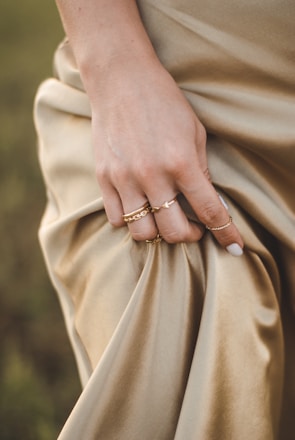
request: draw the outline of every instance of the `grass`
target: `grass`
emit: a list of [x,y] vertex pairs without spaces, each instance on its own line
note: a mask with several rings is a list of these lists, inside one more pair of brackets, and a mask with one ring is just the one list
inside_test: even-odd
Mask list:
[[54,49],[63,36],[62,29],[54,2],[47,0],[27,0],[23,2],[3,2],[0,16],[0,48],[1,56],[0,83],[0,171],[1,175],[0,196],[1,209],[0,224],[1,261],[0,270],[0,328],[1,334],[0,351],[0,371],[1,383],[0,406],[0,440],[47,440],[55,438],[75,402],[80,389],[73,357],[66,334],[58,302],[47,276],[37,240],[37,231],[45,202],[45,193],[38,165],[36,151],[36,138],[32,118],[32,109],[35,92],[40,82],[52,73],[51,61]]

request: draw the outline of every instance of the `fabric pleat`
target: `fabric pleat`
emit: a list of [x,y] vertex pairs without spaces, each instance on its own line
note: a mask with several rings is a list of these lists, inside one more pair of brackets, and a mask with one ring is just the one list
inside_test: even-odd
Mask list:
[[[58,440],[294,440],[295,414],[295,319],[291,309],[295,301],[294,265],[295,261],[295,176],[295,88],[294,3],[290,1],[254,2],[170,0],[139,0],[138,4],[144,23],[160,59],[182,90],[208,132],[207,151],[210,171],[214,185],[224,197],[245,242],[245,251],[242,257],[234,258],[220,247],[208,231],[199,243],[166,244],[153,245],[134,241],[126,228],[114,228],[108,223],[95,173],[95,164],[91,141],[91,111],[69,42],[65,39],[55,53],[55,75],[40,86],[35,101],[35,120],[39,143],[39,156],[47,192],[47,205],[40,228],[39,236],[49,274],[59,296],[68,332],[78,364],[83,390],[60,435]],[[183,208],[189,217],[193,215],[183,199]]]

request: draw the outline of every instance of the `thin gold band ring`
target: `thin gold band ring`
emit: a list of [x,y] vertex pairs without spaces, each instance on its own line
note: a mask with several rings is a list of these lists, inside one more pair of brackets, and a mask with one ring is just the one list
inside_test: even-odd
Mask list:
[[146,240],[146,243],[155,244],[160,243],[162,240],[162,236],[158,233],[156,237],[154,239],[150,240]]
[[207,225],[205,225],[206,229],[212,231],[220,231],[228,227],[232,224],[233,220],[231,216],[229,216],[228,222],[223,225],[215,227],[210,227]]
[[162,205],[158,206],[152,206],[151,208],[151,212],[153,213],[157,213],[160,209],[165,208],[165,209],[169,209],[171,205],[175,203],[177,200],[177,196],[174,197],[174,198],[169,201],[165,201]]

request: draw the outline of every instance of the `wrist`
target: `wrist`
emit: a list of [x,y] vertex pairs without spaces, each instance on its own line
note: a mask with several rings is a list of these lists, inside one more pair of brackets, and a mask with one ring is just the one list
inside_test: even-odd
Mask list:
[[120,65],[130,61],[131,65],[135,59],[144,62],[152,61],[157,58],[151,43],[142,23],[135,0],[57,0],[67,35],[72,46],[81,75],[85,85],[90,84],[108,73],[113,69],[118,69]]
[[98,81],[106,79],[108,77],[132,68],[136,68],[137,64],[146,66],[147,69],[148,67],[160,63],[150,43],[140,42],[133,43],[131,40],[126,39],[124,42],[123,38],[118,44],[114,43],[105,50],[102,50],[94,44],[93,47],[88,47],[77,61],[84,83],[90,86]]
[[122,41],[118,45],[114,45],[105,52],[102,57],[98,56],[99,50],[87,51],[80,63],[79,68],[86,92],[90,100],[92,107],[97,104],[101,105],[100,100],[104,98],[108,99],[109,96],[119,96],[121,92],[129,94],[135,85],[134,82],[146,77],[147,71],[150,80],[159,74],[159,69],[163,68],[150,43],[142,44],[146,42],[138,42],[134,44]]

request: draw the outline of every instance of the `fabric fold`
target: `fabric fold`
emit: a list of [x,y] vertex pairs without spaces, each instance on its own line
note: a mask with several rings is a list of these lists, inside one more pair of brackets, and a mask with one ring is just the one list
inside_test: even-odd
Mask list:
[[[184,0],[139,0],[138,4],[143,21],[160,59],[181,88],[208,132],[207,150],[210,172],[215,187],[223,196],[246,244],[243,257],[234,258],[220,247],[208,231],[199,243],[166,244],[153,245],[133,241],[127,228],[113,228],[106,219],[101,192],[95,174],[95,164],[91,138],[91,109],[67,38],[58,48],[55,57],[55,77],[44,82],[37,93],[34,114],[39,141],[39,157],[47,192],[47,205],[40,228],[39,236],[48,271],[58,294],[79,369],[83,390],[58,440],[184,440],[247,439],[260,440],[292,440],[295,427],[294,348],[295,325],[290,306],[295,297],[294,184],[295,147],[294,103],[294,65],[291,16],[294,5],[287,1],[280,4],[235,3],[229,0],[222,3]],[[182,204],[187,216],[197,221],[183,199]],[[269,20],[262,18],[262,8]]]

